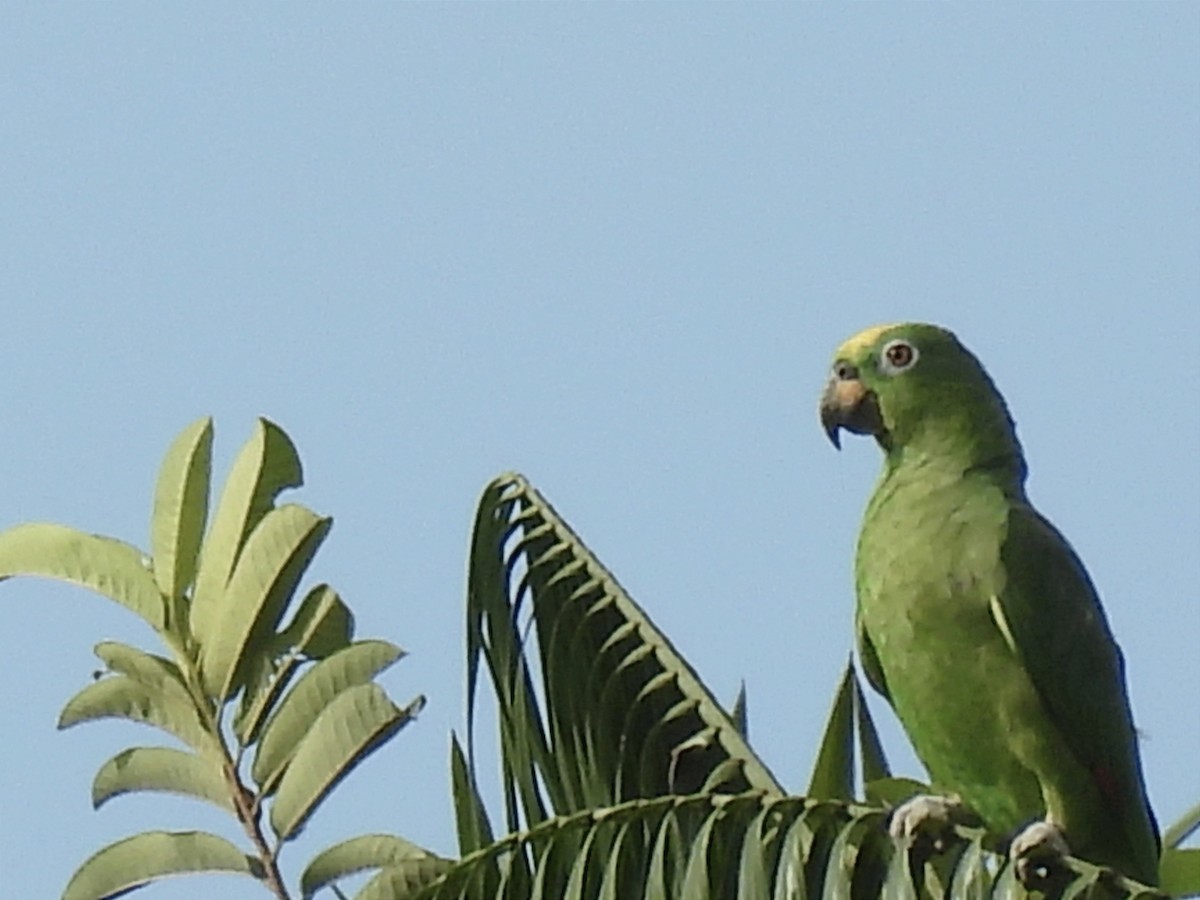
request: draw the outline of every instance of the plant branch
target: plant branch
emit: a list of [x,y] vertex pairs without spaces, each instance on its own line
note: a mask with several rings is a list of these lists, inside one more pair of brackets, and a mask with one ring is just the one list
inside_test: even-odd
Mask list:
[[237,814],[262,863],[264,871],[262,879],[279,900],[290,900],[287,890],[278,867],[276,851],[271,848],[262,830],[259,802],[254,793],[243,785],[231,758],[226,752],[225,771],[226,777]]

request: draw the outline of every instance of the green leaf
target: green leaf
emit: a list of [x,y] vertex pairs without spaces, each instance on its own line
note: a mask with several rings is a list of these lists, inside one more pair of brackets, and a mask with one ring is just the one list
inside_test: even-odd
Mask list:
[[1068,887],[1060,892],[1048,886],[1046,892],[1060,900],[1090,900],[1095,896],[1094,891],[1099,886],[1100,870],[1096,870],[1082,878],[1078,878]]
[[273,631],[297,583],[328,532],[332,522],[299,505],[289,504],[269,511],[250,535],[226,587],[216,604],[215,629],[201,646],[201,667],[205,688],[209,695],[222,700],[232,696],[238,685],[237,675],[248,652],[252,651],[255,639]]
[[86,687],[68,701],[60,716],[58,728],[65,729],[80,723],[103,718],[122,718],[156,726],[175,736],[203,754],[212,752],[215,739],[202,724],[192,703],[179,701],[177,697],[125,675],[114,675]]
[[1181,817],[1164,830],[1162,837],[1162,847],[1167,848],[1176,848],[1200,827],[1200,802],[1185,812]]
[[338,695],[349,688],[369,682],[404,655],[404,651],[387,641],[373,640],[356,643],[316,664],[301,677],[272,714],[262,732],[251,773],[256,783],[269,793],[296,752],[305,735],[314,727],[320,715]]
[[473,776],[456,735],[452,733],[451,754],[451,766],[453,797],[460,855],[466,856],[494,842],[493,831]]
[[218,629],[219,607],[244,542],[263,516],[271,509],[278,494],[285,489],[302,485],[302,469],[295,447],[282,429],[265,419],[258,419],[253,436],[241,449],[233,464],[201,550],[190,613],[191,632],[202,648]]
[[748,739],[748,703],[745,682],[743,681],[740,685],[733,705],[728,716],[743,739]]
[[352,613],[332,588],[322,584],[309,591],[289,625],[272,638],[247,660],[249,670],[244,678],[245,686],[234,719],[234,731],[241,745],[248,746],[258,740],[266,717],[272,712],[303,661],[324,659],[349,645],[353,636],[354,622]]
[[[530,900],[562,900],[568,888],[572,874],[580,869],[586,870],[595,867],[595,861],[589,858],[584,847],[585,835],[581,835],[578,829],[562,828],[546,835],[546,844],[537,855],[531,888],[529,892]],[[572,862],[579,862],[578,866],[573,866]]]
[[848,664],[838,689],[806,794],[817,799],[851,800],[853,796],[854,778],[854,726],[853,703],[854,674],[852,664]]
[[[640,857],[648,833],[645,823],[636,821],[625,821],[620,823],[605,862],[600,889],[597,893],[597,900],[622,900],[624,885],[623,873],[640,869],[634,859]],[[749,893],[741,896],[754,896]]]
[[[94,652],[105,664],[109,672],[127,676],[144,687],[161,719],[154,718],[151,724],[158,724],[200,749],[211,751],[219,746],[219,741],[210,728],[204,724],[204,720],[178,666],[172,661],[119,642],[107,641],[97,645]],[[172,723],[186,729],[189,738],[167,726]]]
[[812,844],[812,834],[802,817],[791,821],[780,821],[778,825],[780,836],[780,848],[777,867],[775,871],[775,888],[771,895],[774,900],[803,900],[806,896],[806,874],[805,870]]
[[354,618],[350,610],[333,589],[324,583],[309,590],[292,620],[280,635],[285,646],[293,648],[308,659],[323,659],[349,645],[354,634]]
[[1200,848],[1168,848],[1162,855],[1159,874],[1162,890],[1174,897],[1194,896],[1200,893]]
[[[982,848],[982,839],[970,842],[959,858],[951,882],[952,896],[964,898],[978,898],[982,900],[988,896],[991,886],[991,875],[987,866],[987,857]],[[903,855],[907,855],[907,851],[903,851]]]
[[[913,874],[908,850],[894,845],[889,866],[883,887],[880,893],[880,900],[921,900]],[[966,900],[956,896],[954,900]],[[973,896],[971,900],[980,900]]]
[[861,761],[863,782],[867,783],[892,777],[890,768],[852,660],[849,664],[852,680],[855,727],[858,737],[859,756]]
[[709,861],[713,840],[713,832],[718,820],[718,816],[715,812],[706,818],[697,835],[693,840],[684,871],[683,884],[683,896],[704,900],[713,895],[714,884],[709,871]]
[[181,599],[195,576],[197,559],[207,514],[213,429],[211,417],[205,417],[191,424],[179,434],[168,450],[161,467],[155,491],[151,529],[151,546],[155,579],[161,593],[168,598]]
[[911,798],[919,794],[927,794],[933,791],[932,787],[913,779],[901,777],[890,777],[867,782],[865,789],[865,794],[868,802],[872,804],[894,808]]
[[424,703],[423,697],[404,709],[398,708],[378,685],[371,683],[352,687],[343,691],[323,710],[298,746],[293,760],[280,780],[278,792],[272,805],[270,818],[272,827],[281,840],[293,838],[331,789],[369,755],[412,719]]
[[886,860],[880,851],[881,845],[885,840],[885,815],[878,812],[868,812],[856,816],[844,826],[831,846],[827,868],[825,897],[830,898],[877,897],[887,873],[891,846]]
[[[355,900],[395,900],[408,897],[436,880],[452,868],[455,863],[451,861],[430,856],[425,858],[407,860],[384,868],[355,895]],[[518,899],[520,894],[510,894]]]
[[611,855],[611,843],[616,831],[610,823],[602,822],[599,827],[587,829],[578,850],[572,849],[571,856],[575,862],[570,868],[565,891],[561,894],[563,900],[583,900],[594,895],[594,888],[598,886],[600,874]]
[[232,812],[234,808],[228,783],[219,764],[190,753],[170,748],[136,747],[119,753],[102,766],[93,782],[92,799],[94,808],[98,809],[114,796],[137,791],[151,791],[176,793],[207,801]]
[[127,607],[160,632],[165,624],[165,606],[144,554],[135,547],[113,539],[85,533],[68,527],[46,523],[29,523],[12,528],[0,534],[0,580],[19,575],[39,576],[64,581],[91,589]]
[[171,697],[192,702],[180,670],[174,662],[123,643],[112,641],[105,641],[96,645],[94,652],[110,672],[126,675],[148,686],[168,693]]
[[190,873],[229,873],[261,877],[261,867],[256,859],[248,856],[224,838],[204,832],[172,832],[156,831],[142,833],[109,845],[92,856],[75,872],[63,895],[63,900],[107,900],[165,877]]
[[277,649],[267,647],[252,656],[248,663],[249,669],[233,720],[233,730],[240,746],[246,747],[257,741],[265,718],[274,708],[299,667],[300,659],[289,653],[281,657],[276,656]]
[[429,882],[453,866],[452,861],[443,859],[399,837],[385,834],[370,834],[354,838],[335,845],[323,851],[313,858],[301,876],[301,894],[307,900],[324,887],[331,885],[339,879],[370,869],[394,867],[393,878],[403,879],[403,884],[389,884],[389,896],[402,896],[402,891],[407,891]]
[[771,873],[774,868],[773,838],[779,833],[777,823],[768,824],[768,807],[764,806],[748,823],[738,860],[738,897],[769,897],[769,887]]
[[679,859],[686,850],[678,816],[668,813],[662,817],[658,827],[652,834],[651,849],[645,882],[645,900],[665,900],[679,896],[682,880],[683,859]]

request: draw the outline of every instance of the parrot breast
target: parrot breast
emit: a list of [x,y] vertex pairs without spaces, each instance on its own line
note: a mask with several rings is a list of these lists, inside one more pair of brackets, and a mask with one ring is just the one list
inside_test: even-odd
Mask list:
[[957,794],[995,830],[1003,833],[1044,814],[1045,804],[1037,774],[1023,763],[1018,745],[1029,733],[1053,732],[1044,719],[1034,686],[992,615],[992,600],[1004,586],[1001,556],[1007,502],[1001,490],[965,478],[931,486],[894,477],[880,486],[861,533],[856,563],[861,627],[879,659],[896,712],[936,787]]

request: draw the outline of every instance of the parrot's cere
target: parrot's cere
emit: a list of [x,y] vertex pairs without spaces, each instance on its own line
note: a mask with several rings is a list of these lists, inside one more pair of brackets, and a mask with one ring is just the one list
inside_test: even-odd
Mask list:
[[1032,507],[1025,493],[1026,463],[1005,403],[979,361],[948,331],[929,324],[898,324],[867,329],[838,348],[820,409],[821,424],[836,446],[840,430],[872,435],[884,452],[884,469],[866,510],[856,552],[856,634],[861,664],[871,684],[894,708],[938,792],[958,798],[996,833],[1016,836],[1033,823],[1047,823],[1064,837],[1073,854],[1147,883],[1157,884],[1159,837],[1146,796],[1122,662],[1095,589],[1080,559],[1063,536]]

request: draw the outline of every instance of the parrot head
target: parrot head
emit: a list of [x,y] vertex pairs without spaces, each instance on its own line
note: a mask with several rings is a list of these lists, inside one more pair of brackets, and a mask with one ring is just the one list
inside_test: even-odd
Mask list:
[[1023,470],[1020,448],[1005,403],[979,361],[950,331],[931,324],[908,323],[869,327],[839,346],[820,405],[821,424],[832,443],[840,449],[840,430],[874,436],[889,458],[902,459],[906,454],[926,458],[952,458],[969,466],[1009,456]]

